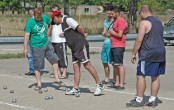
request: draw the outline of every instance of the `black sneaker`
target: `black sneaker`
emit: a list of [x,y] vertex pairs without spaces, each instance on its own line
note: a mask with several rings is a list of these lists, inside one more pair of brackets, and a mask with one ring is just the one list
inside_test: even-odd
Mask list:
[[151,101],[153,102],[149,102],[145,103],[145,106],[153,107],[154,108],[158,105],[156,101]]
[[134,99],[135,100],[132,100],[128,103],[126,103],[126,107],[143,107],[144,106],[144,102],[142,101],[143,102],[139,102]]
[[124,90],[125,88],[126,87],[116,86],[115,85],[116,90]]
[[29,76],[30,75],[35,75],[35,73],[27,72],[29,73],[26,73],[24,74]]
[[115,82],[110,82],[108,85],[108,87],[113,88],[115,88]]
[[110,82],[111,81],[106,82],[108,81],[102,80],[101,83],[104,84],[109,84]]

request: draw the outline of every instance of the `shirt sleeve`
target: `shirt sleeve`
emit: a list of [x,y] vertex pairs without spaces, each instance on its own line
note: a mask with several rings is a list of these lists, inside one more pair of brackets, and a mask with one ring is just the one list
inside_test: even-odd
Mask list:
[[24,28],[24,32],[29,33],[31,32],[31,23],[29,19],[28,19],[26,23],[25,30]]
[[117,26],[118,30],[125,30],[127,26],[126,24],[128,24],[123,20],[118,20],[117,24],[118,28]]
[[66,21],[69,26],[75,30],[79,24],[72,18],[67,18]]
[[50,17],[46,15],[47,17],[47,23],[48,25],[52,23],[51,22]]
[[106,19],[104,22],[104,29],[107,29]]

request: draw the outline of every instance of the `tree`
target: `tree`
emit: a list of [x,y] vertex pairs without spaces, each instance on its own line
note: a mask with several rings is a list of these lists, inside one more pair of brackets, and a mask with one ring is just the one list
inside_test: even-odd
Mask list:
[[0,1],[0,8],[2,12],[3,15],[5,10],[6,4],[6,2],[4,1]]

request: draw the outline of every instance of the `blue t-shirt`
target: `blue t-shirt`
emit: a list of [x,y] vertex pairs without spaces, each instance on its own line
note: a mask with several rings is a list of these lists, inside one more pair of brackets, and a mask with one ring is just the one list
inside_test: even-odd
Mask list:
[[[112,28],[113,22],[113,20],[110,20],[108,17],[104,22],[104,29],[105,27],[106,31],[109,31],[110,28]],[[106,35],[105,38],[104,43],[110,43],[110,37],[109,39]]]

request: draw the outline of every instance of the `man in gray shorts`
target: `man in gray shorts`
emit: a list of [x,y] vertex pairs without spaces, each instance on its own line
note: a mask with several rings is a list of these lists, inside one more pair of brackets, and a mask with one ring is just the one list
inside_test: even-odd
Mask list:
[[40,8],[35,8],[34,11],[34,18],[32,17],[27,20],[25,31],[24,40],[24,53],[25,57],[26,57],[28,53],[27,44],[28,46],[28,42],[30,39],[30,44],[33,55],[34,61],[35,74],[37,82],[37,87],[36,85],[35,90],[39,90],[41,89],[41,85],[40,70],[44,68],[44,60],[45,58],[53,65],[55,81],[57,83],[60,85],[63,83],[59,78],[58,76],[59,72],[58,62],[59,58],[57,56],[54,52],[54,50],[52,46],[47,37],[47,27],[50,23],[50,19],[47,15],[43,14]]

